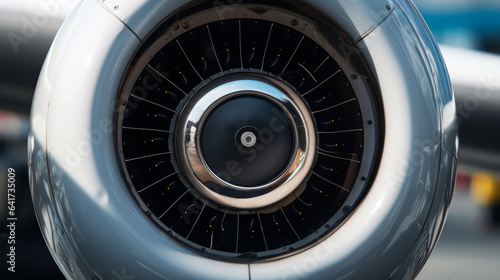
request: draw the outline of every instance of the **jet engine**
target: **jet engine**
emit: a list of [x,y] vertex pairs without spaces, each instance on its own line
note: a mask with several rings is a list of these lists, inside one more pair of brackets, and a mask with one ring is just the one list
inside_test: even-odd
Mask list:
[[100,0],[81,1],[63,24],[49,52],[40,75],[32,107],[29,146],[30,184],[34,206],[44,238],[58,266],[68,279],[414,279],[433,250],[442,229],[453,192],[457,160],[457,132],[454,97],[440,51],[411,0],[326,1],[314,0],[204,0],[200,1]]

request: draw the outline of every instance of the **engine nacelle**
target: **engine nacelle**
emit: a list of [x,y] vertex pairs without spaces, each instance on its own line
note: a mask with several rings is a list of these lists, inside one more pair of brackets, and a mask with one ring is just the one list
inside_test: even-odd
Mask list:
[[396,0],[356,1],[283,0],[279,1],[123,1],[81,1],[60,30],[46,60],[40,76],[32,108],[29,142],[30,185],[36,214],[47,245],[65,276],[70,279],[109,279],[123,277],[149,279],[412,279],[418,274],[438,240],[452,196],[457,162],[457,131],[454,100],[447,72],[438,47],[411,1]]

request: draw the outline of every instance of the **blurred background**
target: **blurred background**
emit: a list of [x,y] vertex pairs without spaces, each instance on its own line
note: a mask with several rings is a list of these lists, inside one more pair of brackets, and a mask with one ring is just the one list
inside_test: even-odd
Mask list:
[[[500,123],[500,118],[487,119],[480,116],[482,108],[478,107],[470,116],[464,113],[460,131],[461,148],[459,159],[466,157],[469,164],[460,165],[453,202],[441,237],[433,253],[417,279],[422,280],[489,280],[500,279],[500,163],[483,164],[490,160],[479,151],[467,147],[477,145],[481,146],[482,142],[491,142],[492,152],[500,148],[500,139],[498,135],[498,126],[494,126],[496,131],[473,131],[470,126],[480,126],[480,122]],[[469,49],[500,55],[500,1],[496,0],[414,0],[416,4],[440,45]],[[487,81],[498,86],[500,67],[496,67],[496,73]],[[469,159],[476,154],[479,164],[471,166]],[[465,94],[456,89],[457,103],[460,107],[460,94]],[[461,71],[467,71],[467,64],[463,63]],[[456,64],[451,62],[447,64],[450,70]],[[480,104],[483,108],[488,105]],[[485,75],[489,76],[486,70]]]
[[[29,107],[25,106],[31,99],[42,63],[58,28],[76,1],[14,1],[0,0],[0,101],[0,190],[0,199],[2,206],[6,200],[7,169],[14,168],[16,172],[16,215],[18,219],[16,230],[16,260],[17,278],[22,279],[36,277],[44,279],[64,279],[52,259],[44,242],[34,215],[29,191],[26,146],[27,139]],[[493,118],[494,114],[485,114],[488,104],[479,104],[476,110],[469,110],[461,116],[461,156],[467,164],[460,165],[455,195],[442,236],[433,254],[417,279],[422,280],[489,280],[500,279],[500,164],[491,157],[500,150],[500,129],[496,129],[500,123],[500,118]],[[414,0],[437,40],[442,45],[486,52],[482,57],[500,61],[500,57],[492,54],[500,54],[500,0]],[[12,279],[3,277],[7,245],[7,228],[1,226],[0,231],[1,272],[0,279]],[[491,73],[482,80],[482,87],[499,86],[498,74]],[[492,131],[483,131],[481,123],[498,123]],[[471,94],[474,89],[456,88],[457,96]],[[463,65],[452,63],[458,70],[467,71],[467,63],[464,59]],[[0,223],[6,220],[6,206],[0,209]],[[492,91],[499,99],[500,92]],[[491,112],[500,111],[497,105]],[[458,98],[458,106],[464,98]]]

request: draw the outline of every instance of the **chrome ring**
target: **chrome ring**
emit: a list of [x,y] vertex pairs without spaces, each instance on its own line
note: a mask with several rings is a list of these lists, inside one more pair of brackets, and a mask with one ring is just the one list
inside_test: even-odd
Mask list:
[[[188,98],[180,112],[180,116],[176,123],[176,132],[175,147],[176,157],[182,172],[198,192],[216,204],[239,210],[248,210],[264,208],[279,202],[300,189],[310,175],[316,156],[316,148],[317,144],[315,126],[308,107],[291,87],[277,79],[266,75],[247,72],[226,75],[204,84]],[[205,159],[200,144],[200,136],[206,120],[213,110],[226,101],[243,96],[259,97],[268,100],[282,111],[290,121],[293,129],[294,146],[286,167],[274,178],[263,184],[248,186],[238,185],[216,174]],[[250,136],[250,143],[246,144],[243,139],[243,146],[253,147],[257,141],[257,136],[249,131],[242,134],[241,139]],[[276,130],[275,119],[269,120],[269,131]],[[234,191],[225,191],[229,189]]]

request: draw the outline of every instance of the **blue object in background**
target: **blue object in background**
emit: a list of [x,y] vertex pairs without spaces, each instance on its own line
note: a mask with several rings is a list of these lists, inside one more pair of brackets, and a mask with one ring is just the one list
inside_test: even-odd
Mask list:
[[448,0],[434,1],[416,0],[415,2],[434,35],[437,41],[441,44],[490,52],[500,53],[500,6],[498,1],[446,1]]

